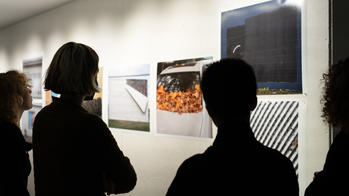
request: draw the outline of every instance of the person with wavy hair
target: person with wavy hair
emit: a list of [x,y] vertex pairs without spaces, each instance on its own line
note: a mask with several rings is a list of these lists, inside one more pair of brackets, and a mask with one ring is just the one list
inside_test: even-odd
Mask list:
[[54,56],[47,71],[44,86],[45,89],[60,94],[60,98],[53,98],[53,102],[49,105],[45,107],[37,114],[33,128],[33,150],[35,191],[37,196],[46,195],[54,196],[71,195],[94,195],[98,196],[105,195],[104,193],[125,193],[130,191],[134,188],[137,179],[135,171],[129,159],[125,156],[118,146],[110,130],[100,117],[87,112],[81,105],[84,100],[92,100],[94,93],[98,91],[97,76],[99,59],[97,53],[90,47],[81,43],[69,42],[60,47]]
[[325,84],[324,89],[324,94],[322,100],[323,105],[322,112],[322,116],[327,123],[340,131],[334,140],[328,152],[324,166],[322,171],[318,172],[315,172],[314,178],[310,185],[306,188],[305,196],[326,195],[334,196],[339,195],[349,195],[349,191],[346,180],[349,175],[349,99],[349,58],[346,59],[340,61],[329,68],[328,73],[323,74],[323,80]]
[[32,108],[32,104],[31,87],[25,74],[14,71],[9,71],[5,73],[0,73],[0,130],[1,134],[0,149],[0,153],[2,158],[0,162],[0,196],[7,196],[13,195],[24,196],[29,196],[29,193],[27,189],[27,183],[31,168],[28,152],[31,148],[31,144],[27,143],[24,138],[20,129],[19,124],[23,112]]

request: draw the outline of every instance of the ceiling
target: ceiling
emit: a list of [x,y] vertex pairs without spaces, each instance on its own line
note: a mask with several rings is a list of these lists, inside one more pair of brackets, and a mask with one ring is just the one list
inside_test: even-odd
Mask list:
[[39,14],[55,8],[63,5],[69,2],[74,1],[72,0],[29,0],[0,0],[0,29],[2,29],[14,24],[23,20]]

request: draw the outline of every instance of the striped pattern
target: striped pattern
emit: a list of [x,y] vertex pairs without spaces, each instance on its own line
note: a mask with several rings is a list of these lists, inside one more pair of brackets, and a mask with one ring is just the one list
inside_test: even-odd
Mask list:
[[257,140],[266,146],[275,149],[279,151],[291,160],[298,176],[298,129],[299,113],[298,111],[299,105],[298,101],[290,100],[263,100],[258,103],[256,108],[251,115],[251,126],[255,136]]

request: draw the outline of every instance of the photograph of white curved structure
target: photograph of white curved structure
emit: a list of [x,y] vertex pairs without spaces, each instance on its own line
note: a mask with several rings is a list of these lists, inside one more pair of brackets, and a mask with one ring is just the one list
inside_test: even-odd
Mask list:
[[108,122],[109,127],[121,129],[144,131],[148,132],[150,131],[149,124],[149,113],[150,115],[149,107],[148,88],[149,82],[150,68],[150,64],[142,64],[138,65],[129,65],[125,67],[117,67],[109,70],[109,77],[108,75],[109,87]]

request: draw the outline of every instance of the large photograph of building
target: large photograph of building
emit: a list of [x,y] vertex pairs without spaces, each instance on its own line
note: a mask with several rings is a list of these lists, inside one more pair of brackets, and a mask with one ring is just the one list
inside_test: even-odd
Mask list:
[[301,13],[298,7],[280,3],[277,1],[273,1],[265,3],[258,4],[234,10],[227,11],[222,13],[221,49],[222,53],[222,58],[230,57],[243,59],[253,66],[257,77],[259,94],[269,94],[302,93],[301,62]]

